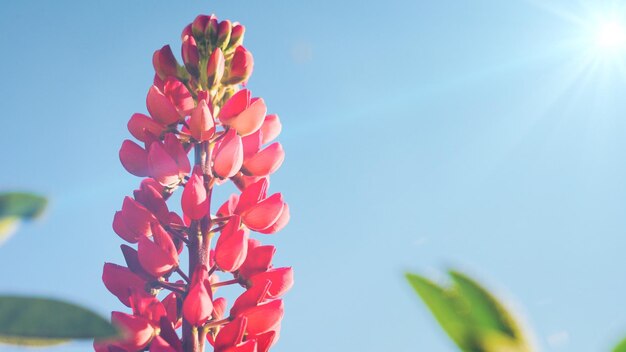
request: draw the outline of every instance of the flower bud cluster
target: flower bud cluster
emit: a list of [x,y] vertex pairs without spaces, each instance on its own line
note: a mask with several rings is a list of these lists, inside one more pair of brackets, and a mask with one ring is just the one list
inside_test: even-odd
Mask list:
[[[205,340],[218,352],[266,352],[278,339],[284,308],[281,297],[294,285],[291,267],[274,267],[272,261],[276,247],[262,244],[252,233],[274,234],[286,226],[289,220],[289,207],[280,193],[269,194],[269,178],[282,164],[284,157],[283,145],[273,140],[282,132],[278,115],[268,114],[265,102],[243,87],[253,70],[253,57],[242,45],[245,28],[237,23],[201,15],[183,30],[181,55],[183,63],[179,64],[168,45],[158,50],[153,55],[155,78],[146,98],[147,114],[139,113],[132,115],[128,123],[128,130],[137,141],[124,140],[119,153],[120,161],[129,173],[143,178],[138,189],[124,199],[121,209],[113,218],[113,230],[127,243],[121,246],[126,266],[105,262],[102,277],[105,287],[132,311],[112,313],[112,320],[123,332],[123,338],[113,341],[94,341],[95,351],[146,351],[157,352],[204,351]],[[214,187],[232,181],[240,190],[212,213],[211,206]],[[244,290],[229,308],[226,299],[219,296],[219,287],[236,284]],[[182,216],[170,210],[167,201],[180,187]],[[181,255],[186,249],[189,261],[188,266],[181,263]],[[188,155],[193,151],[193,163]]]

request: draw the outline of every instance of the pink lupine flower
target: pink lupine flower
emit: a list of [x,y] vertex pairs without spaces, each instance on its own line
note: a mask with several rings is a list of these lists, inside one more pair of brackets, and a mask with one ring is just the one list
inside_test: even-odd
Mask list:
[[[177,63],[168,45],[153,54],[154,80],[146,99],[148,114],[135,113],[128,122],[128,130],[139,143],[129,140],[123,142],[119,152],[120,160],[127,172],[144,178],[131,197],[127,197],[113,219],[113,229],[127,244],[120,245],[127,267],[109,263],[104,264],[102,277],[105,287],[125,305],[131,308],[132,313],[112,312],[112,319],[126,334],[119,340],[93,342],[97,352],[124,352],[139,351],[162,352],[203,352],[206,340],[219,352],[267,352],[278,340],[284,308],[281,298],[293,285],[292,268],[273,268],[272,261],[276,248],[250,238],[250,230],[270,235],[283,228],[289,222],[289,208],[280,193],[268,194],[269,178],[280,166],[284,158],[283,146],[275,140],[283,129],[277,115],[267,115],[265,102],[240,86],[248,80],[253,69],[253,56],[242,46],[245,27],[227,20],[220,21],[214,16],[200,15],[181,32],[183,67]],[[212,189],[231,181],[242,193],[234,194],[219,209],[211,211]],[[231,284],[244,290],[229,308],[224,297],[212,298],[219,288]],[[181,187],[182,216],[168,207],[167,201]],[[189,266],[178,258],[186,246]],[[188,154],[193,149],[193,170]],[[211,248],[212,237],[216,237],[215,247]],[[182,327],[182,338],[176,331]]]
[[234,95],[227,101],[219,112],[218,117],[222,123],[235,129],[242,136],[246,136],[255,132],[260,128],[263,123],[267,110],[264,100],[261,98],[251,98],[250,90],[242,89]]

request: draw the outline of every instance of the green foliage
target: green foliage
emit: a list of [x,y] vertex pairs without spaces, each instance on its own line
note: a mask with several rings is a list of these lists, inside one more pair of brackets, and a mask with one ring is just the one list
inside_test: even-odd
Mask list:
[[43,197],[29,193],[11,192],[0,194],[0,243],[7,239],[16,228],[21,220],[30,220],[35,218],[43,212],[48,201]]
[[474,280],[457,271],[450,271],[452,285],[448,287],[443,287],[417,274],[407,273],[406,278],[430,310],[438,322],[444,330],[462,351],[481,352],[530,352],[532,349],[527,338],[514,317],[496,297]]
[[86,309],[70,303],[52,299],[11,296],[0,296],[0,343],[33,346],[54,345],[72,339],[113,338],[117,336],[118,332],[109,322],[98,315]]

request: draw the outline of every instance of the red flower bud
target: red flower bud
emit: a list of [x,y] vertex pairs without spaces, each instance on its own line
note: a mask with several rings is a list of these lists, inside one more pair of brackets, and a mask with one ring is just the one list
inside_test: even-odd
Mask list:
[[156,51],[153,55],[153,65],[156,73],[160,78],[164,80],[168,77],[177,77],[177,67],[178,65],[169,45],[165,45],[160,49]]
[[181,47],[183,61],[188,72],[192,75],[196,77],[199,75],[199,61],[200,61],[198,48],[195,40],[193,36],[188,36],[183,38],[182,49]]
[[196,269],[192,278],[192,283],[188,294],[183,303],[183,316],[192,326],[200,326],[207,322],[211,317],[213,310],[212,300],[207,288],[208,285],[207,270],[205,266],[201,266]]
[[188,123],[190,133],[195,140],[200,141],[209,141],[214,134],[215,130],[215,123],[213,117],[207,104],[206,100],[200,100],[197,107],[192,111],[191,116]]
[[138,245],[138,258],[143,268],[149,273],[156,277],[166,274],[178,266],[178,252],[174,244],[170,235],[158,224],[152,224],[153,242],[146,237],[139,238]]
[[187,36],[191,36],[193,35],[192,28],[192,24],[188,24],[183,30],[181,34],[181,40],[182,40]]
[[223,20],[225,21],[221,21],[218,25],[217,34],[216,46],[221,48],[225,50],[229,43],[231,34],[232,26],[231,22],[228,20]]
[[213,16],[202,15],[198,15],[194,20],[191,25],[191,31],[196,38],[198,38],[203,37],[206,32],[207,32],[207,28],[209,24],[209,22]]
[[227,78],[225,79],[223,83],[229,85],[237,84],[247,82],[251,75],[253,70],[254,62],[252,54],[241,45],[235,49],[235,51],[231,63]]
[[241,168],[243,161],[243,149],[241,137],[237,134],[235,130],[231,128],[220,141],[216,149],[215,153],[213,169],[215,175],[219,176],[221,178],[228,178],[233,176],[238,173]]
[[220,82],[223,76],[224,72],[225,61],[223,53],[220,48],[216,48],[212,53],[209,59],[207,66],[207,85],[210,87],[214,86]]
[[276,171],[282,164],[285,155],[282,146],[279,142],[275,142],[261,151],[257,153],[244,162],[243,167],[246,174],[257,176],[266,176]]
[[102,280],[106,288],[122,302],[126,306],[130,307],[130,300],[131,292],[135,291],[139,292],[144,291],[145,280],[133,273],[128,268],[112,263],[105,263],[103,269]]
[[237,270],[241,265],[245,259],[247,254],[248,234],[242,229],[240,227],[241,220],[239,216],[233,216],[224,227],[218,239],[215,249],[215,261],[219,268],[226,272],[232,272]]
[[185,186],[182,196],[181,201],[183,213],[189,218],[193,220],[198,220],[207,215],[209,208],[209,201],[207,195],[207,191],[204,186],[204,181],[202,171],[200,167],[196,166],[190,178]]
[[149,175],[148,162],[147,163],[148,153],[142,147],[129,140],[125,140],[120,148],[119,155],[120,160],[124,168],[130,173],[139,177],[144,177]]
[[147,108],[153,119],[163,125],[169,125],[178,122],[180,118],[180,116],[175,106],[154,84],[149,90],[146,101]]
[[120,312],[112,312],[111,317],[112,323],[123,330],[123,339],[120,341],[116,341],[115,344],[129,351],[136,351],[141,350],[149,344],[155,333],[154,328],[147,319],[143,318],[144,317],[130,315]]
[[250,91],[246,89],[242,89],[231,97],[223,106],[218,115],[219,118],[222,123],[235,129],[242,136],[247,136],[257,131],[263,123],[267,108],[262,98],[251,98]]
[[228,46],[230,48],[234,48],[240,46],[243,42],[245,30],[245,26],[241,25],[242,24],[235,23],[232,27],[230,39]]

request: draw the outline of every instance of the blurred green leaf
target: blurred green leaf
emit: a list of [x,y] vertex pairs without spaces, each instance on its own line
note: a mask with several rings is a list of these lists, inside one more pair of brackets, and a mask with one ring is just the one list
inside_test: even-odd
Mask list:
[[85,339],[100,338],[104,339],[116,337],[119,333],[108,321],[96,314],[86,309],[73,304],[52,299],[12,296],[0,296],[0,343],[34,346],[51,345],[61,343],[71,339]]
[[431,311],[441,326],[462,351],[483,352],[527,352],[532,350],[528,341],[521,328],[514,317],[496,297],[474,280],[457,271],[449,271],[453,284],[449,287],[440,287],[427,279],[415,274],[406,274],[407,279]]
[[448,273],[456,284],[460,297],[467,301],[466,303],[470,310],[469,314],[472,316],[474,324],[483,329],[488,329],[498,331],[515,338],[521,337],[521,331],[514,319],[500,302],[489,292],[472,279],[461,273],[453,270]]
[[457,297],[455,297],[454,293],[441,287],[429,280],[419,275],[415,274],[407,273],[406,278],[431,311],[435,318],[452,340],[463,350],[469,349],[471,345],[467,340],[468,331],[465,323],[463,322],[464,316],[463,310]]
[[8,193],[0,193],[0,243],[7,239],[15,230],[19,224],[20,220],[30,220],[40,215],[45,209],[47,202],[46,198],[34,194],[17,192],[12,192]]
[[613,350],[613,352],[626,352],[626,339],[625,337]]

